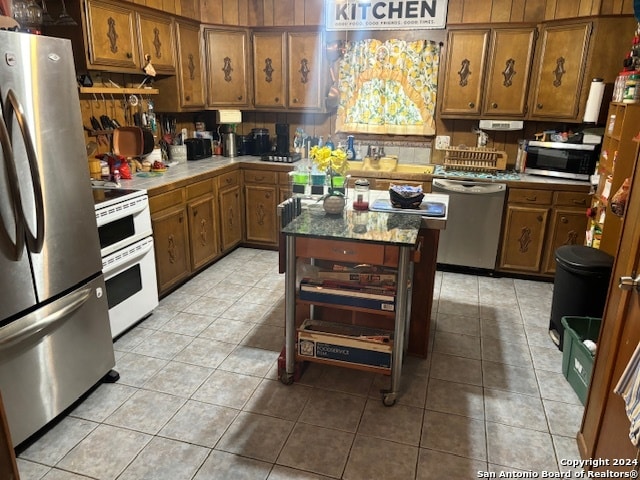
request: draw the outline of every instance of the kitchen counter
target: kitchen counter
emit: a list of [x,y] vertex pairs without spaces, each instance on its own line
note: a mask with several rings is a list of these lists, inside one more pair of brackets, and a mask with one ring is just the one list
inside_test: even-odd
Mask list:
[[[300,162],[291,163],[266,162],[255,156],[240,156],[232,158],[220,156],[214,156],[200,160],[183,162],[168,168],[167,173],[150,175],[145,172],[138,172],[129,180],[121,180],[121,188],[160,189],[169,185],[175,186],[176,182],[186,184],[192,181],[197,181],[199,176],[206,176],[216,172],[220,173],[243,166],[256,169],[287,172],[295,168]],[[398,172],[360,171],[356,170],[350,171],[351,177],[385,178],[395,180],[407,180],[430,181],[434,178],[441,178],[484,181],[496,181],[505,182],[510,186],[539,188],[547,190],[557,189],[582,191],[589,188],[588,182],[571,180],[510,172],[501,172],[497,174],[478,173],[462,171],[445,171],[441,166],[437,165],[433,174]]]
[[196,181],[201,177],[209,176],[213,173],[221,173],[244,166],[250,166],[251,168],[287,172],[291,170],[295,164],[262,161],[258,156],[240,156],[231,158],[220,156],[214,156],[205,159],[183,162],[169,167],[166,172],[159,174],[151,172],[138,172],[129,180],[121,180],[119,185],[123,188],[144,189],[156,189],[171,188]]

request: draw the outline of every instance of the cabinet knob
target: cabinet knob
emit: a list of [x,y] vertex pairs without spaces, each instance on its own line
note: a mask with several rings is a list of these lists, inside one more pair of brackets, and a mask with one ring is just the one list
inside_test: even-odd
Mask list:
[[475,107],[475,103],[473,102],[469,102],[468,106],[470,107],[468,108],[473,108]]
[[126,58],[131,59],[133,56],[131,52],[127,52],[126,54]]
[[536,103],[536,108],[541,109],[543,108],[543,104],[538,103],[537,105]]
[[191,98],[188,94],[185,98],[186,101],[190,101],[191,99]]
[[243,99],[243,96],[241,95],[236,98],[240,101]]
[[526,199],[527,201],[534,202],[537,200],[537,196],[533,195],[535,196],[528,197],[530,196],[526,197]]
[[495,109],[498,108],[498,104],[494,102],[494,103],[491,104],[491,107]]
[[298,99],[296,98],[294,98],[293,101],[293,103],[298,103]]
[[279,97],[275,97],[274,100],[275,102],[279,102]]
[[540,215],[539,215],[536,217],[537,221],[541,222],[543,221],[543,217]]
[[568,223],[568,219],[564,216],[562,216],[560,220],[561,222],[565,224]]

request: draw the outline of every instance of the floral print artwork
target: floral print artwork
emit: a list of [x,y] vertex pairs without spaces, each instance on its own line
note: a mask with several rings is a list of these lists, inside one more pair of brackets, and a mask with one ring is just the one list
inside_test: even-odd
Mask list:
[[347,42],[344,57],[340,63],[339,76],[340,102],[337,113],[336,126],[338,131],[381,134],[424,135],[435,135],[435,110],[440,47],[436,42],[424,40],[415,41],[389,40],[384,42],[373,39]]

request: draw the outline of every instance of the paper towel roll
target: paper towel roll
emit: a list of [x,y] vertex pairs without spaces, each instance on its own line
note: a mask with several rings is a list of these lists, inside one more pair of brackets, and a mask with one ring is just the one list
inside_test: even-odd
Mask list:
[[594,79],[591,83],[590,89],[585,108],[585,112],[583,120],[586,123],[597,123],[599,116],[601,104],[605,88],[605,85],[602,79]]

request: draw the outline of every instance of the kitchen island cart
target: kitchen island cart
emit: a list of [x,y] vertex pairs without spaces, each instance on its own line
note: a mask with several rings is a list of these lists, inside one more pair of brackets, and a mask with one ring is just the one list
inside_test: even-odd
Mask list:
[[[344,366],[391,375],[391,389],[383,391],[383,403],[388,406],[394,405],[399,390],[403,356],[411,304],[412,253],[416,247],[419,232],[422,221],[420,216],[397,213],[344,211],[343,215],[334,216],[303,210],[301,214],[283,228],[286,246],[285,295],[285,368],[279,372],[280,380],[287,384],[292,383],[297,361],[305,360]],[[337,297],[327,295],[325,300],[317,300],[301,294],[302,290],[297,287],[296,268],[299,261],[305,262],[315,260],[353,264],[364,264],[392,269],[395,275],[395,299],[390,302],[381,301],[380,305],[363,302],[357,296],[341,303]],[[352,352],[359,351],[357,343],[340,343],[341,333],[339,325],[364,332],[355,341],[375,337],[370,333],[381,333],[365,323],[371,318],[383,321],[385,317],[393,324],[388,336],[381,341],[380,348],[370,345],[371,354],[361,362],[350,362],[324,356],[314,356],[311,351],[304,352],[302,338],[306,333],[318,335],[324,349],[332,337],[338,345],[335,349],[352,356]],[[301,321],[308,311],[309,316],[301,327]],[[339,320],[338,327],[335,323],[326,321],[335,318]],[[315,319],[316,309],[320,312],[321,319]],[[390,356],[389,361],[385,360],[385,353]]]

